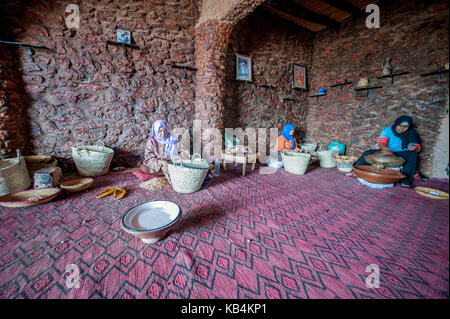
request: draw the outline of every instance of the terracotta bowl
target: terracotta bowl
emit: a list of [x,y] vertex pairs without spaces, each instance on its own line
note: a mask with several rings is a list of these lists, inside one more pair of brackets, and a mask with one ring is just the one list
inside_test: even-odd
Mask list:
[[379,184],[392,184],[397,182],[406,177],[401,173],[397,171],[390,169],[378,169],[375,167],[368,165],[359,165],[354,167],[354,171],[357,176],[369,182]]
[[170,229],[178,222],[182,215],[181,208],[173,202],[167,201],[149,201],[132,208],[126,212],[121,221],[121,225],[123,230],[141,239],[145,243],[154,243],[164,238]]

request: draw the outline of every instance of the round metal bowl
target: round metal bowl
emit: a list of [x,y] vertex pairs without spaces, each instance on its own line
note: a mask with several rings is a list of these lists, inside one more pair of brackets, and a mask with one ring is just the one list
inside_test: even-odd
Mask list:
[[164,238],[168,232],[176,223],[180,219],[182,214],[181,209],[178,205],[170,201],[151,201],[136,206],[127,211],[123,217],[122,216],[121,225],[123,230],[141,239],[145,243],[154,243]]
[[375,167],[368,165],[359,165],[352,168],[357,176],[371,183],[382,184],[390,184],[395,183],[406,177],[403,174],[395,170],[389,169],[378,169]]

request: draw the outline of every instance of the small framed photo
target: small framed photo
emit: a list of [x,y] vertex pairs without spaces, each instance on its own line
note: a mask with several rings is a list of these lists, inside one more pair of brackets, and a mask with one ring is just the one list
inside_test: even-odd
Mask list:
[[252,74],[251,57],[246,55],[236,54],[236,80],[251,81],[252,81]]
[[293,83],[292,84],[294,89],[304,90],[307,91],[306,71],[306,67],[301,66],[296,64],[293,64],[292,73],[292,79]]
[[131,32],[129,31],[117,29],[116,31],[117,39],[116,41],[120,43],[132,44],[131,43]]

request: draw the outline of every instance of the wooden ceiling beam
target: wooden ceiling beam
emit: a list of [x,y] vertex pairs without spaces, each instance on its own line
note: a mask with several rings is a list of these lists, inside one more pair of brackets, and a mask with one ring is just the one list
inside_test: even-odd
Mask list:
[[346,12],[355,16],[360,16],[363,14],[363,10],[346,1],[342,0],[320,0],[323,2],[329,5]]
[[[283,18],[277,15],[276,14],[263,9],[263,7],[257,7],[252,13],[253,15],[263,19],[277,25],[279,25],[287,29],[296,29],[305,30],[305,27],[302,26],[296,23],[289,20]],[[306,30],[311,31],[311,30],[306,29]]]
[[332,29],[339,29],[341,24],[337,22],[324,15],[318,14],[311,11],[306,8],[295,2],[291,2],[275,0],[269,0],[262,5],[267,6],[277,11],[283,12],[285,14],[294,17],[300,18],[307,21],[318,24],[323,25]]

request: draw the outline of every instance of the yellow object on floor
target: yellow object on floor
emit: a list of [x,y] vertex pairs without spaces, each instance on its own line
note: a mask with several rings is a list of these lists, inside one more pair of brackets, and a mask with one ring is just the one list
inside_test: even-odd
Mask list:
[[114,187],[114,199],[122,199],[126,193],[126,190],[124,188],[118,187]]
[[108,187],[103,191],[97,195],[96,194],[96,198],[103,198],[105,197],[113,194],[115,200],[116,199],[122,199],[126,193],[126,190],[123,188],[116,186],[112,187]]

